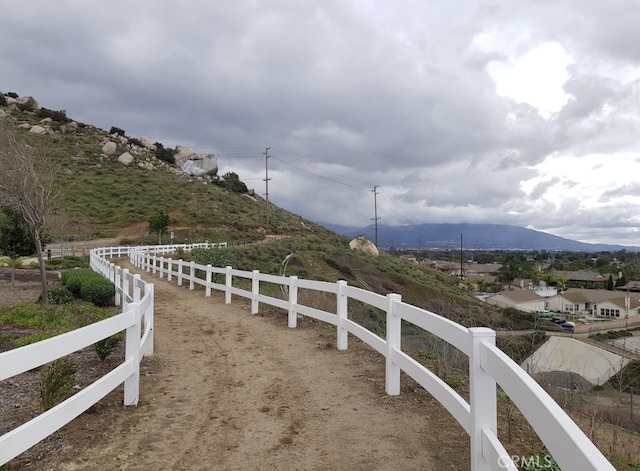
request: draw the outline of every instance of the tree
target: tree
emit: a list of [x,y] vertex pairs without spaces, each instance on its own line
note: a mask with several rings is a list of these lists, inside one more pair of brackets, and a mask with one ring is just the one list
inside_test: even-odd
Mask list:
[[31,255],[37,252],[34,241],[26,222],[19,211],[10,207],[6,207],[0,213],[0,252],[5,255],[11,258],[11,264],[12,268],[11,277],[11,286],[15,287],[15,276],[16,260],[18,257]]
[[499,270],[497,280],[501,282],[509,283],[509,285],[517,278],[522,279],[529,278],[533,278],[535,274],[533,262],[529,261],[522,255],[514,255],[510,254],[503,257],[501,261],[502,266]]
[[167,233],[169,225],[172,224],[169,215],[163,210],[156,210],[148,219],[149,229],[150,233],[157,233],[159,237],[159,244],[161,244],[162,233],[163,234]]
[[42,284],[42,303],[48,303],[47,281],[43,247],[45,242],[47,217],[55,207],[61,196],[61,192],[56,186],[60,165],[54,157],[51,151],[52,145],[46,145],[41,139],[28,143],[24,140],[18,141],[15,135],[6,131],[0,134],[0,204],[14,209],[20,212],[26,223],[33,237],[39,262]]

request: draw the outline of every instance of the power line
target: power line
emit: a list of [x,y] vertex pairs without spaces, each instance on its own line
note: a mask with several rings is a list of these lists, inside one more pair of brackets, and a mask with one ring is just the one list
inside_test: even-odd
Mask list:
[[341,185],[355,189],[367,191],[371,191],[367,188],[361,187],[342,182],[322,175],[317,174],[308,170],[276,157],[272,157],[276,160],[299,170],[303,172],[322,179]]

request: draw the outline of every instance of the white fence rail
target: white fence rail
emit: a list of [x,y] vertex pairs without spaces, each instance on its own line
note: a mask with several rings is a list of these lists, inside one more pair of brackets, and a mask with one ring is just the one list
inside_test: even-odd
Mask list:
[[[566,471],[607,471],[615,469],[589,439],[547,393],[518,365],[495,346],[495,331],[485,328],[466,328],[436,314],[402,302],[399,294],[389,294],[384,296],[350,286],[344,281],[328,283],[240,270],[203,265],[163,257],[160,251],[150,253],[143,250],[133,249],[128,253],[134,266],[170,280],[176,279],[179,286],[187,280],[191,290],[197,283],[205,288],[205,296],[210,296],[213,289],[225,292],[225,303],[231,303],[233,294],[251,301],[251,314],[257,314],[261,303],[281,308],[288,312],[288,325],[295,329],[298,313],[335,325],[337,329],[337,349],[348,349],[348,333],[357,336],[386,358],[385,388],[388,395],[400,394],[400,372],[404,371],[438,400],[460,424],[470,437],[471,451],[471,470],[476,471],[517,470],[515,464],[497,437],[497,384],[508,394],[534,429],[560,467]],[[441,338],[469,357],[470,395],[469,403],[441,379],[401,349],[402,320],[421,328]],[[348,309],[348,299],[354,299],[386,312],[386,336],[382,338],[350,319]],[[335,312],[328,312],[298,303],[298,289],[314,290],[335,295]],[[260,286],[265,283],[287,287],[287,299],[275,298],[261,292]]]
[[[109,386],[125,381],[125,404],[137,402],[140,356],[153,352],[153,285],[148,285],[136,294],[136,286],[141,286],[141,281],[108,262],[107,258],[128,256],[134,266],[182,285],[188,281],[190,291],[198,284],[203,286],[208,297],[213,289],[224,291],[226,303],[231,303],[233,295],[247,298],[251,303],[251,314],[258,314],[260,302],[287,310],[289,327],[295,328],[299,313],[337,326],[337,349],[348,349],[348,333],[357,336],[386,358],[385,388],[388,395],[400,394],[400,372],[404,371],[437,399],[460,424],[470,437],[471,451],[471,470],[476,471],[517,470],[516,466],[497,437],[497,405],[496,389],[498,384],[510,396],[563,470],[605,471],[616,470],[569,417],[542,388],[515,363],[495,346],[495,332],[486,328],[466,328],[436,314],[402,302],[398,294],[381,295],[350,286],[344,281],[329,283],[263,274],[256,271],[235,270],[231,267],[215,267],[165,258],[164,254],[201,247],[211,247],[211,244],[103,248],[92,250],[92,267],[115,281],[122,280],[118,293],[123,305],[123,324],[127,330],[127,359],[120,367],[94,384],[110,381]],[[437,376],[401,349],[402,320],[421,328],[441,338],[469,357],[470,394],[468,402]],[[31,437],[27,449],[56,428],[39,418],[64,407],[71,398],[50,411],[0,438],[0,464],[25,450],[26,436]],[[386,336],[382,338],[349,319],[348,299],[355,299],[386,312]],[[314,290],[335,295],[335,312],[328,312],[298,303],[298,289]],[[279,299],[260,292],[261,283],[275,284],[288,288],[287,299]],[[34,363],[43,364],[65,354],[60,352],[49,354],[49,348],[37,347],[41,342],[28,347],[43,358]],[[43,424],[37,440],[19,430],[40,419]],[[6,437],[17,432],[25,436],[17,454]],[[129,352],[130,329],[136,336],[138,347]],[[119,326],[101,327],[100,332],[111,332]],[[0,353],[0,365],[11,364]],[[132,388],[135,380],[135,393],[127,394],[127,384]],[[129,317],[137,319],[132,327]],[[74,397],[88,391],[90,386]],[[145,327],[141,335],[142,319]],[[76,413],[69,421],[87,408]]]
[[112,281],[116,287],[116,304],[122,306],[122,313],[76,330],[33,344],[0,353],[0,381],[4,380],[38,367],[96,343],[119,332],[125,331],[125,358],[123,363],[101,378],[58,405],[0,437],[0,465],[8,462],[77,417],[124,382],[124,405],[136,405],[139,398],[140,362],[143,356],[153,354],[153,340],[154,290],[153,284],[144,282],[139,275],[133,275],[109,262],[104,258],[105,254],[116,255],[112,248],[91,250],[91,267]]

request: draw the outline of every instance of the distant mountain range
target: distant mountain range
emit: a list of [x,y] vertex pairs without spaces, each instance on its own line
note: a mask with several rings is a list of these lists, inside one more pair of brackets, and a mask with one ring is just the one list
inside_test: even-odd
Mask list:
[[[415,249],[421,248],[428,249],[451,249],[460,248],[462,235],[462,244],[465,249],[506,250],[537,250],[594,252],[601,251],[618,251],[624,249],[630,251],[640,251],[640,247],[604,244],[589,244],[556,236],[539,231],[509,225],[489,224],[425,224],[420,225],[394,226],[378,225],[378,244],[380,248]],[[325,227],[339,234],[352,238],[362,235],[371,240],[375,240],[375,231],[373,225],[365,227],[350,227],[324,223],[319,223]]]

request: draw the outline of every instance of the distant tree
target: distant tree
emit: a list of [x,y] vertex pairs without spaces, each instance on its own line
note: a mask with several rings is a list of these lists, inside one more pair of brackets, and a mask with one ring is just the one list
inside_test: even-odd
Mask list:
[[223,175],[223,181],[219,184],[230,191],[238,193],[247,193],[248,191],[246,184],[240,180],[238,175],[233,172],[229,172]]
[[148,217],[149,230],[151,234],[157,233],[159,238],[159,244],[163,243],[162,242],[162,235],[167,233],[169,225],[172,224],[169,215],[163,210],[157,210]]
[[18,257],[31,255],[36,253],[36,247],[28,225],[18,210],[12,207],[6,207],[0,211],[0,252],[6,256],[10,257],[12,269],[11,276],[11,286],[14,287],[15,283],[15,275],[16,261]]
[[47,218],[53,211],[61,196],[61,192],[56,186],[60,165],[50,151],[51,147],[40,140],[29,143],[17,140],[13,134],[6,131],[0,134],[0,204],[14,209],[20,212],[28,226],[35,243],[40,269],[42,285],[42,299],[44,304],[48,303],[47,282],[43,246],[47,242],[46,226]]
[[615,283],[615,287],[618,287],[623,286],[627,284],[627,281],[624,273],[622,273],[622,276],[621,276],[617,279]]
[[126,134],[124,130],[118,127],[112,126],[110,129],[109,134],[115,134],[125,137]]
[[535,274],[534,269],[533,262],[526,259],[523,255],[515,254],[510,254],[504,256],[501,260],[501,267],[498,271],[498,275],[497,280],[501,282],[510,284],[517,278],[522,279],[533,278]]
[[611,291],[614,290],[614,283],[612,275],[610,274],[608,279],[606,283],[606,289]]

